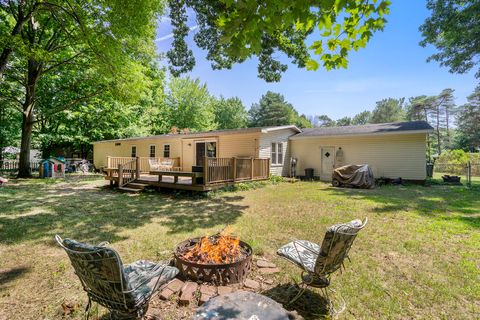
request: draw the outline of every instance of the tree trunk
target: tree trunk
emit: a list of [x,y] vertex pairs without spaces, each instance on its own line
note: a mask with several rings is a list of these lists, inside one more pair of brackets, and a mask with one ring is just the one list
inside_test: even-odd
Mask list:
[[32,138],[32,134],[34,122],[34,117],[35,95],[37,83],[42,69],[42,65],[33,59],[28,59],[28,70],[26,91],[25,96],[25,100],[23,105],[21,147],[19,163],[19,169],[18,178],[26,178],[31,177],[30,158],[30,151]]
[[[32,136],[33,124],[33,115],[32,111],[27,113],[23,113],[22,127],[21,146],[18,177],[21,178],[28,178],[32,176],[31,172],[30,163],[30,153]],[[33,111],[33,104],[30,109]]]

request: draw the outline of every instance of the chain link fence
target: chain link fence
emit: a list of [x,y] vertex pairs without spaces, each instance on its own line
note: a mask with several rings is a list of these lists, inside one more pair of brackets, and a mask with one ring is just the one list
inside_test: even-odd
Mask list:
[[459,183],[465,184],[469,186],[473,183],[480,184],[480,162],[470,162],[460,164],[456,163],[447,163],[435,162],[433,171],[434,173],[433,178],[439,179],[443,179],[444,182],[454,182],[455,178],[451,178],[456,176],[460,177]]

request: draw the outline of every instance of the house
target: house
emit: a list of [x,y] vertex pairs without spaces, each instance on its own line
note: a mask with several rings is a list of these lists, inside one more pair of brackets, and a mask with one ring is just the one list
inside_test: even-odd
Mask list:
[[172,158],[176,159],[175,167],[179,167],[183,171],[191,171],[196,166],[203,166],[204,157],[227,158],[271,158],[270,173],[276,175],[288,175],[290,154],[289,147],[289,137],[302,132],[296,126],[292,125],[283,126],[218,130],[204,132],[181,134],[168,134],[152,136],[102,141],[94,142],[93,146],[94,156],[94,163],[97,168],[108,166],[108,157]]
[[375,177],[402,178],[406,180],[417,181],[424,181],[426,177],[426,142],[428,133],[432,132],[433,128],[426,121],[386,123],[338,127],[325,127],[309,129],[305,129],[300,133],[290,137],[290,149],[293,156],[297,158],[297,172],[302,172],[307,168],[314,168],[314,175],[323,180],[330,180],[333,168],[347,164],[367,164],[372,167]]
[[[117,168],[118,164],[139,157],[140,171],[148,172],[148,158],[173,158],[179,171],[186,172],[196,171],[196,167],[203,167],[205,157],[219,159],[211,164],[217,168],[216,175],[221,175],[223,170],[225,175],[236,181],[234,165],[230,162],[221,166],[219,160],[226,161],[233,158],[256,158],[269,159],[268,171],[254,167],[254,162],[250,167],[252,180],[257,169],[262,171],[262,177],[268,172],[273,175],[290,176],[290,158],[297,158],[296,173],[301,176],[306,168],[311,168],[314,172],[314,176],[327,181],[331,179],[333,168],[348,164],[369,164],[377,177],[402,178],[407,180],[424,181],[426,177],[426,141],[428,133],[434,129],[425,121],[414,121],[339,127],[326,127],[300,130],[294,125],[270,127],[234,129],[182,134],[172,134],[102,141],[95,142],[93,146],[94,154],[94,163],[97,168],[104,167]],[[229,166],[226,172],[222,167]],[[223,181],[229,180],[224,177]]]

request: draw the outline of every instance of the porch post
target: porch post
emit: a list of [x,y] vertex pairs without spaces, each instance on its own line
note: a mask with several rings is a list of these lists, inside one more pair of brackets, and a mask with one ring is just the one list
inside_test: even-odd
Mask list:
[[107,156],[107,168],[111,168],[111,156]]
[[236,173],[237,165],[236,157],[233,157],[232,160],[232,164],[233,168],[232,173],[233,171],[233,177],[232,177],[234,182],[236,181],[237,171]]
[[136,177],[134,178],[139,179],[140,177],[140,159],[137,155],[136,160],[136,169],[135,173]]
[[255,179],[254,178],[254,159],[252,156],[251,161],[251,180]]
[[206,185],[208,180],[208,157],[205,156],[204,158],[203,175],[204,175],[203,180],[203,184]]
[[118,164],[118,187],[121,187],[123,183],[123,166],[122,164]]

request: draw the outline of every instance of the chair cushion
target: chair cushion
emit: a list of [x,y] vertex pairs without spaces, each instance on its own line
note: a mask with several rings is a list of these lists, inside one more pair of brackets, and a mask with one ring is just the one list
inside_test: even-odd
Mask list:
[[320,246],[312,242],[305,240],[296,240],[283,246],[277,250],[277,254],[291,261],[299,266],[300,268],[305,269],[310,272],[314,272],[315,264],[318,254],[320,251]]
[[[153,290],[156,289],[161,285],[173,279],[179,272],[177,268],[165,265],[158,264],[145,260],[140,260],[124,266],[124,273],[127,279],[129,290],[133,290],[132,294],[135,298],[135,304],[138,304],[147,299],[154,293]],[[158,284],[157,288],[154,287]]]

